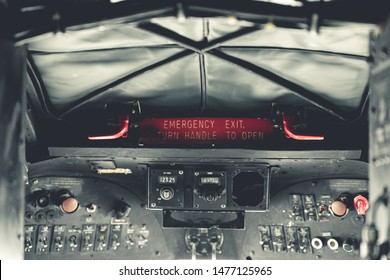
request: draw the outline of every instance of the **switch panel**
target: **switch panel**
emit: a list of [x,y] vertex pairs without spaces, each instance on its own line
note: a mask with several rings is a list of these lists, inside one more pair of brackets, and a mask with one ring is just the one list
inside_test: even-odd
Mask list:
[[302,221],[304,220],[303,215],[302,203],[301,196],[298,194],[291,194],[289,196],[290,214],[293,220],[296,221]]
[[36,237],[35,239],[36,233],[36,226],[32,225],[28,225],[24,227],[24,242],[25,246],[24,246],[26,255],[27,254],[30,254],[35,253],[36,245]]
[[273,243],[273,247],[276,252],[286,252],[286,244],[283,226],[278,225],[280,226],[271,226],[271,230]]
[[122,231],[122,225],[111,225],[111,229],[109,245],[109,249],[114,251],[118,249],[121,245]]
[[47,254],[50,250],[51,232],[51,226],[44,225],[40,225],[38,228],[38,234],[37,239],[36,252],[39,253],[43,253]]
[[298,227],[297,230],[299,243],[299,247],[300,253],[307,254],[312,253],[311,246],[310,232],[309,228],[305,227]]
[[321,195],[317,201],[318,208],[317,206],[318,212],[318,220],[324,222],[329,221],[330,216],[331,214],[330,210],[330,206],[332,202],[332,199],[330,195]]
[[305,221],[317,221],[317,216],[316,205],[314,195],[310,194],[308,194],[302,196],[302,200],[304,205],[304,217]]
[[297,231],[297,227],[287,226],[285,228],[286,242],[287,252],[294,253],[298,253],[299,251],[299,243]]
[[66,226],[64,225],[57,225],[53,226],[53,234],[51,251],[57,253],[63,253],[65,250],[65,232]]
[[262,225],[258,227],[259,234],[260,236],[260,244],[263,251],[268,252],[272,252],[273,250],[273,244],[271,235],[271,231],[269,226],[264,226]]
[[94,250],[97,251],[103,251],[107,250],[108,237],[109,231],[109,226],[107,225],[98,225],[97,228],[95,242]]
[[81,251],[85,252],[94,250],[93,249],[93,247],[95,236],[96,225],[91,225],[83,225],[82,231],[81,244]]
[[[202,258],[235,259],[358,259],[360,254],[361,230],[365,222],[365,216],[359,214],[352,203],[344,202],[348,210],[342,217],[333,213],[332,205],[346,196],[353,198],[361,195],[367,197],[367,180],[357,179],[318,179],[291,183],[298,171],[306,175],[307,168],[282,168],[270,173],[266,164],[236,164],[226,165],[211,163],[201,165],[184,163],[172,164],[132,167],[133,175],[114,174],[72,178],[68,177],[40,176],[30,182],[26,192],[26,200],[24,236],[26,259],[153,259],[157,260]],[[78,200],[78,208],[69,214],[61,210],[62,204],[56,197],[65,190]],[[184,233],[193,229],[195,233],[206,234],[202,245],[203,239],[184,239]],[[152,208],[148,200],[152,185],[158,187],[155,193],[156,207]],[[41,190],[51,199],[40,198],[38,207],[36,194]],[[183,207],[179,207],[177,199],[177,189],[181,189]],[[214,246],[219,236],[223,237],[223,247]],[[216,239],[210,233],[213,227],[221,233]],[[164,209],[163,203],[171,201],[173,209]],[[267,188],[266,178],[273,187]],[[291,160],[291,167],[299,163]],[[283,178],[278,186],[278,176]],[[158,205],[156,201],[165,201]]]
[[126,230],[125,237],[125,248],[128,250],[133,249],[135,245],[135,230],[133,226],[131,225],[129,225]]

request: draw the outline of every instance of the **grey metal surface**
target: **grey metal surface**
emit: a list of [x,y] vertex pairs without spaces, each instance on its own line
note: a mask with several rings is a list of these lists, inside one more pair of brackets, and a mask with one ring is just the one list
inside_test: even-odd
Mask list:
[[0,33],[0,249],[0,259],[23,259],[23,239],[24,191],[24,179],[26,172],[24,165],[25,160],[24,139],[25,130],[24,121],[25,115],[24,111],[26,106],[24,90],[25,62],[25,58],[26,52],[24,47],[15,48],[14,44],[10,41],[4,40]]
[[250,161],[262,159],[345,159],[358,160],[361,156],[361,150],[329,150],[301,151],[279,151],[239,149],[180,149],[168,148],[164,149],[158,148],[154,149],[138,148],[134,149],[122,148],[89,148],[49,147],[49,155],[52,157],[122,157],[133,158],[166,159],[170,158],[187,159],[192,158],[206,161],[210,159],[213,160],[217,159],[229,161],[239,159],[245,159],[245,161]]

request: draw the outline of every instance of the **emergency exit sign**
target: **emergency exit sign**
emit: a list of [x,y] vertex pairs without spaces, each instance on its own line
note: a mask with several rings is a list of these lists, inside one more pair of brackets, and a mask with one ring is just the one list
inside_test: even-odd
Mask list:
[[273,132],[273,123],[265,119],[243,118],[169,118],[159,119],[142,119],[139,125],[139,141],[145,145],[184,144],[227,144],[260,143],[267,139]]

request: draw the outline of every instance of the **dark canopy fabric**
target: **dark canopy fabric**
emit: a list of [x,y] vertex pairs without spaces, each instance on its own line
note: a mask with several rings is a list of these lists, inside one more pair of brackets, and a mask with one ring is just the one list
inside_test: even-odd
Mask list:
[[369,34],[377,27],[364,24],[343,24],[321,27],[319,32],[310,32],[306,29],[279,27],[271,23],[259,24],[227,17],[203,18],[187,18],[184,22],[174,17],[163,17],[143,23],[104,25],[92,29],[72,30],[31,43],[28,47],[31,59],[43,83],[45,98],[54,115],[65,116],[75,111],[101,107],[105,104],[139,101],[143,109],[156,114],[175,111],[195,114],[200,111],[225,114],[250,113],[273,103],[284,105],[317,105],[310,97],[302,96],[297,87],[309,92],[314,98],[347,114],[359,111],[364,98],[369,76]]

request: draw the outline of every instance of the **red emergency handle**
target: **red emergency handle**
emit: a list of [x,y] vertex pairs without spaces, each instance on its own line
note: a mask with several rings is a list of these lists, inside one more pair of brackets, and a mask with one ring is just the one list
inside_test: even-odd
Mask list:
[[119,131],[117,133],[109,135],[91,136],[88,137],[89,140],[112,140],[120,138],[127,138],[128,134],[129,124],[129,116],[127,115],[125,116],[119,116],[119,123],[121,127]]
[[291,118],[284,116],[283,117],[283,125],[286,137],[287,138],[291,138],[295,140],[301,140],[299,141],[306,140],[310,140],[319,141],[324,140],[324,136],[308,135],[303,135],[294,133],[290,127],[292,119],[293,118]]

